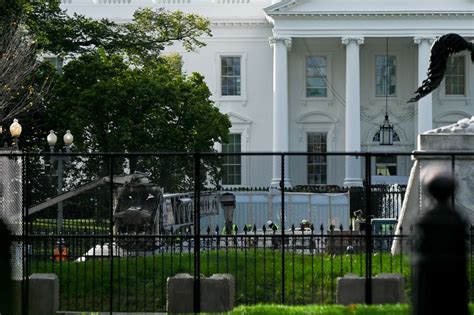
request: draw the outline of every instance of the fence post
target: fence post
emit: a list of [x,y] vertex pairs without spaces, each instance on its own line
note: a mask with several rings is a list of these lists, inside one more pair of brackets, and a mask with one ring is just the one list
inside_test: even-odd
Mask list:
[[13,307],[13,296],[12,292],[13,290],[11,274],[11,234],[7,226],[0,217],[0,283],[3,283],[0,286],[0,314],[11,315]]
[[280,183],[281,197],[281,235],[282,239],[281,244],[282,255],[281,253],[282,263],[281,275],[282,281],[282,304],[286,303],[285,302],[285,207],[284,203],[285,199],[284,194],[284,187],[285,189],[284,183],[285,177],[284,179],[285,161],[285,156],[282,152],[281,157],[281,179]]
[[114,172],[114,157],[112,154],[110,157],[110,187],[109,185],[110,193],[110,198],[109,227],[109,261],[110,265],[109,274],[109,290],[110,294],[109,299],[109,308],[111,315],[113,310],[113,277],[114,273],[113,266],[113,247],[114,249],[113,242],[114,238],[113,232],[114,228],[114,219],[113,215],[114,209],[114,184],[113,180]]
[[23,164],[22,165],[22,187],[23,191],[22,196],[23,200],[22,201],[23,211],[22,222],[23,246],[23,276],[21,294],[21,304],[22,302],[21,311],[22,314],[28,314],[29,310],[29,283],[28,279],[29,273],[29,256],[28,247],[30,243],[29,232],[28,210],[29,206],[29,189],[28,185],[29,175],[29,165],[30,161],[28,153],[22,153]]
[[366,262],[365,269],[366,278],[365,283],[365,304],[372,304],[372,241],[373,243],[372,230],[371,217],[372,213],[371,192],[371,154],[366,152],[365,157],[365,178],[366,182],[365,193],[366,204],[365,225],[365,233],[366,253],[365,258]]
[[469,287],[467,275],[467,221],[450,205],[455,188],[455,178],[450,171],[429,170],[429,175],[422,180],[428,194],[434,197],[436,204],[432,210],[427,211],[415,225],[415,236],[413,262],[413,314],[419,315],[436,314],[448,314],[465,315],[469,314],[468,305],[468,293]]
[[194,279],[193,283],[194,287],[193,296],[193,308],[195,313],[199,313],[201,311],[200,290],[201,289],[200,282],[200,156],[199,152],[195,152],[194,157]]

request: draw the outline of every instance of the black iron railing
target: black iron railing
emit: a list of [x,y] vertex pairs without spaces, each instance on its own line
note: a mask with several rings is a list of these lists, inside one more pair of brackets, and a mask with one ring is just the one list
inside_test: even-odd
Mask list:
[[[201,192],[209,189],[219,191],[219,186],[206,187],[207,176],[202,165],[212,160],[218,168],[220,157],[231,153],[137,153],[131,154],[101,153],[62,153],[71,157],[71,165],[65,167],[67,185],[72,188],[92,179],[109,178],[105,186],[95,188],[86,195],[76,196],[64,202],[64,216],[61,233],[57,233],[56,209],[53,205],[30,216],[29,209],[48,197],[54,196],[45,156],[54,154],[9,154],[10,158],[23,159],[23,233],[14,237],[23,244],[23,270],[25,276],[39,272],[54,272],[60,279],[60,309],[66,311],[164,311],[166,307],[166,279],[178,273],[191,273],[194,277],[194,309],[200,311],[200,278],[216,273],[232,273],[236,280],[236,304],[267,303],[304,304],[309,303],[336,303],[337,278],[350,273],[370,279],[379,273],[398,273],[405,277],[407,298],[411,289],[409,260],[410,246],[410,231],[396,230],[394,224],[379,230],[373,227],[373,217],[397,218],[405,190],[394,191],[384,187],[371,185],[371,162],[377,153],[333,153],[276,153],[280,158],[280,186],[271,188],[272,194],[279,195],[279,227],[275,230],[249,222],[244,226],[238,226],[229,234],[222,234],[223,221],[201,230],[200,202]],[[365,162],[360,199],[363,212],[358,222],[362,228],[355,228],[351,223],[311,222],[309,226],[301,226],[294,222],[286,222],[287,214],[293,210],[288,207],[287,190],[284,186],[285,158],[316,155],[342,159],[347,156],[356,156]],[[117,233],[115,212],[117,183],[112,179],[123,172],[123,159],[135,159],[144,162],[142,168],[180,165],[174,172],[182,172],[178,178],[184,182],[172,187],[187,187],[192,194],[194,204],[193,223],[175,230],[132,233]],[[448,156],[454,171],[456,157],[474,155],[474,152],[458,152]],[[273,153],[238,153],[242,156],[271,159]],[[366,281],[366,302],[371,303],[371,281]],[[392,242],[398,239],[401,246],[396,255],[391,252]],[[472,280],[473,247],[471,242],[469,272]],[[167,160],[180,158],[180,163],[166,164]],[[447,156],[445,152],[429,152],[430,156],[442,155]],[[408,159],[412,153],[399,153]]]

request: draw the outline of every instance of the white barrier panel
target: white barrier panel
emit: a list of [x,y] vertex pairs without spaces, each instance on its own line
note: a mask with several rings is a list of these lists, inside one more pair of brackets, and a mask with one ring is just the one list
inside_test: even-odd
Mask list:
[[[303,218],[314,225],[315,231],[319,233],[321,224],[326,231],[331,223],[337,228],[342,224],[344,230],[348,230],[350,224],[349,193],[301,193],[289,192],[285,194],[285,211],[286,217],[285,224],[286,228],[290,228],[293,224],[298,228]],[[281,194],[272,192],[232,192],[236,197],[236,209],[234,210],[233,223],[239,227],[240,232],[245,224],[255,225],[259,230],[269,219],[278,225],[281,225]],[[209,226],[214,233],[217,225],[221,231],[224,225],[224,214],[221,210],[218,215],[206,217],[201,219],[201,233],[205,233]]]

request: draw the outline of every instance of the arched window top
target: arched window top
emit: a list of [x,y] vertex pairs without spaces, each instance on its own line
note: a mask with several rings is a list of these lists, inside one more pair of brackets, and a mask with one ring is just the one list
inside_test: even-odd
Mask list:
[[[400,138],[398,134],[394,129],[393,131],[392,138],[393,142],[400,142]],[[380,142],[380,131],[378,131],[374,136],[372,140],[374,142]]]

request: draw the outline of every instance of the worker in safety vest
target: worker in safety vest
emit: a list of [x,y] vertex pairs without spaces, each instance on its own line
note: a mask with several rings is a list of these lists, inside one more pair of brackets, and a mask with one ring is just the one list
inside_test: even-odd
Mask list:
[[54,246],[53,251],[53,257],[54,261],[63,261],[67,260],[68,254],[68,249],[64,243],[63,241],[57,241]]
[[[230,234],[236,234],[238,229],[237,225],[235,223],[233,224],[232,225],[232,229]],[[225,225],[222,230],[222,235],[226,235],[227,233]]]

